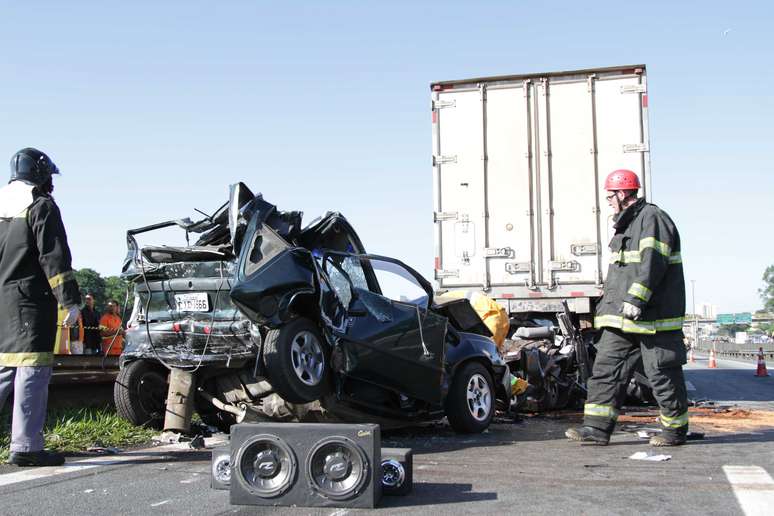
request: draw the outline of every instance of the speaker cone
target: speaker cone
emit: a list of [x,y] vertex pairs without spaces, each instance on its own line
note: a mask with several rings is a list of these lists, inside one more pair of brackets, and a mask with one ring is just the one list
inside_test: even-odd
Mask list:
[[404,466],[399,461],[392,459],[382,460],[382,485],[391,488],[397,488],[401,487],[405,480],[406,476],[406,472]]
[[368,479],[368,459],[363,450],[354,441],[342,436],[336,436],[321,440],[310,451],[307,460],[307,474],[313,489],[323,496],[335,500],[344,500],[357,495]]
[[225,485],[229,485],[231,478],[230,457],[227,455],[221,455],[214,460],[212,464],[212,475],[215,480]]
[[236,456],[237,472],[240,480],[251,493],[263,498],[271,498],[281,495],[293,485],[297,471],[296,459],[290,446],[283,440],[275,435],[267,434],[260,434],[247,439],[238,450]]

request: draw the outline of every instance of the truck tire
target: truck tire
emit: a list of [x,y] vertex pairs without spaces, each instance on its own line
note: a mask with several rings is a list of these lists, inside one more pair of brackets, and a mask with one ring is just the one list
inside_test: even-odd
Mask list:
[[149,361],[140,359],[126,364],[119,372],[114,385],[114,400],[118,414],[133,424],[139,426],[145,426],[159,430],[163,428],[167,389],[167,380],[166,369],[159,365]]
[[299,404],[318,400],[330,392],[330,351],[316,324],[307,318],[298,318],[278,329],[269,330],[264,341],[264,358],[267,376],[276,393],[287,402]]
[[490,372],[481,364],[475,361],[464,364],[454,375],[446,400],[446,416],[452,428],[459,433],[473,434],[483,432],[490,424],[495,411],[495,388]]

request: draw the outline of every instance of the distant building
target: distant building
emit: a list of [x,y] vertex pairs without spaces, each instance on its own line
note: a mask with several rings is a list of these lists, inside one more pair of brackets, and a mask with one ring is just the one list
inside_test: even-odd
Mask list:
[[707,303],[702,303],[699,307],[698,314],[701,318],[706,319],[716,319],[717,315],[717,306]]

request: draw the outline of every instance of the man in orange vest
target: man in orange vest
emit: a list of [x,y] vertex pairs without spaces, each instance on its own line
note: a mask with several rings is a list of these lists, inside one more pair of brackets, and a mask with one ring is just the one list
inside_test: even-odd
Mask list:
[[100,327],[102,338],[102,351],[103,355],[120,355],[123,348],[123,336],[124,332],[121,318],[118,314],[118,303],[112,299],[108,301],[106,312],[100,319]]

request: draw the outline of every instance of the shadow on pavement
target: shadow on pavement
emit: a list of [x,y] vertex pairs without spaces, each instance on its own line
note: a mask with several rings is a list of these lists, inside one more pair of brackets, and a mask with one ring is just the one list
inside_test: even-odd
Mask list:
[[472,492],[472,484],[466,483],[415,483],[412,491],[408,496],[400,497],[394,497],[386,496],[382,498],[378,508],[394,508],[427,505],[430,499],[434,505],[491,500],[497,500],[497,492]]

